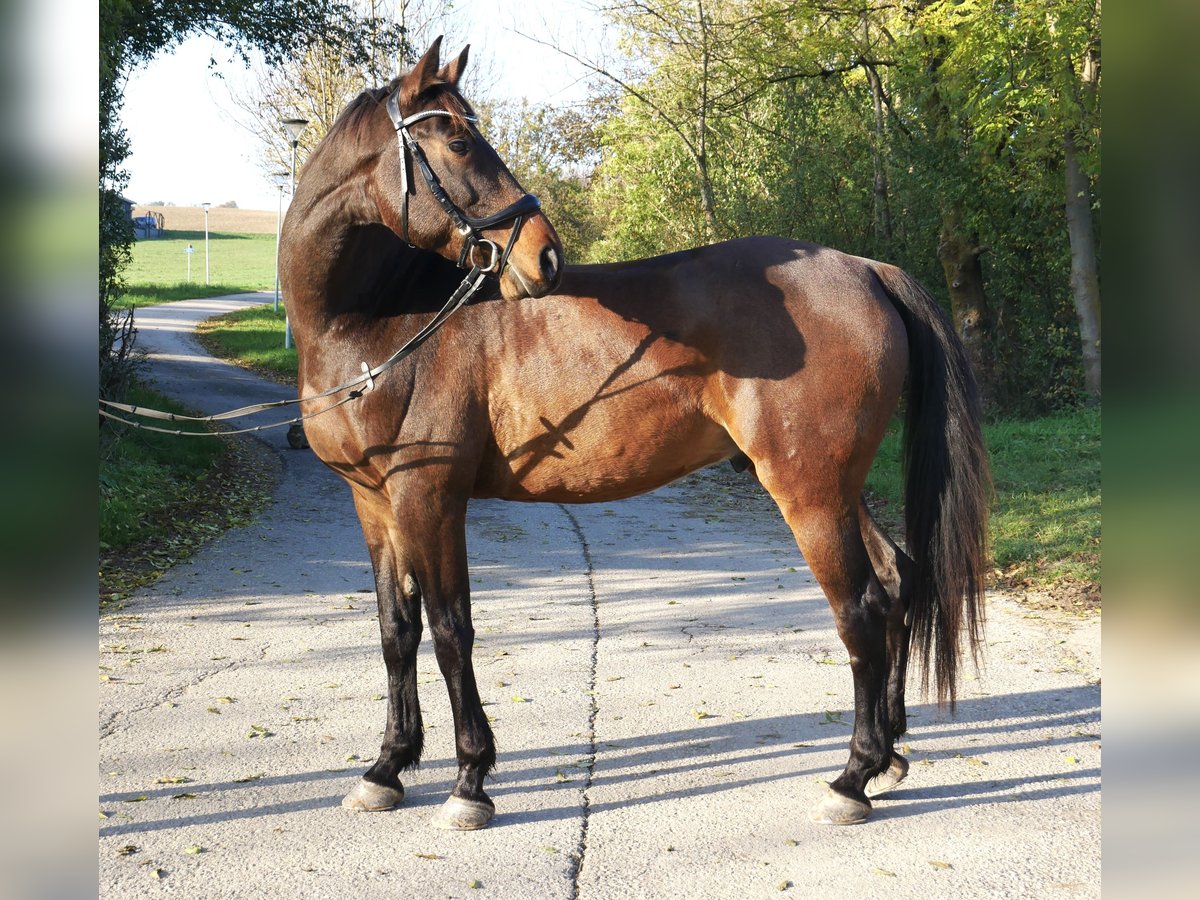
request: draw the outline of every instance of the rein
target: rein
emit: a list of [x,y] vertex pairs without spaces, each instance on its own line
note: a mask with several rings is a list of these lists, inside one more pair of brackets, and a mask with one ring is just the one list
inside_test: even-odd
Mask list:
[[[188,416],[100,399],[100,415],[137,429],[183,436],[213,436],[252,433],[295,424],[328,412],[371,391],[375,385],[375,378],[383,374],[417,349],[478,291],[488,272],[474,265],[463,281],[435,316],[415,335],[407,341],[384,362],[373,368],[362,362],[362,375],[309,397],[255,404],[207,416]],[[170,421],[212,423],[298,404],[306,400],[316,400],[332,396],[343,391],[351,391],[347,396],[316,412],[271,424],[233,430],[209,431],[193,431],[163,428],[136,422],[108,411],[104,407],[147,418]]]
[[[397,133],[402,182],[402,237],[410,247],[408,224],[408,198],[410,182],[408,156],[412,156],[432,195],[448,216],[464,241],[457,266],[470,269],[463,281],[433,318],[386,360],[373,368],[362,361],[362,375],[309,397],[255,404],[207,416],[187,416],[100,399],[100,415],[136,429],[182,436],[212,436],[251,433],[297,424],[326,413],[362,396],[374,388],[376,379],[417,349],[478,292],[488,274],[501,275],[526,217],[540,210],[540,202],[536,196],[528,194],[496,213],[485,217],[470,217],[451,200],[432,169],[418,142],[409,131],[409,126],[431,117],[454,118],[447,110],[426,110],[404,118],[399,115],[398,91],[388,95],[387,110]],[[176,422],[213,423],[329,397],[347,390],[348,395],[313,413],[270,424],[233,430],[197,431],[159,427],[138,422],[116,414],[112,410],[146,418]],[[484,237],[481,232],[509,221],[514,222],[506,245],[502,252],[496,243]],[[478,256],[481,247],[488,250],[487,265],[481,265]],[[469,123],[476,123],[476,116],[464,116]]]

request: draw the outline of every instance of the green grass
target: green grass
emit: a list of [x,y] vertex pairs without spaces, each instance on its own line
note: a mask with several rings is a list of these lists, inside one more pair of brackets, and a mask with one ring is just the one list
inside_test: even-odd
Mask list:
[[[133,247],[131,263],[124,273],[127,292],[116,305],[120,308],[258,290],[273,290],[275,283],[275,234],[209,233],[209,284],[205,286],[205,252],[204,231],[166,231],[164,237],[137,241]],[[193,245],[190,282],[187,277],[187,259],[185,247]]]
[[167,284],[127,285],[123,294],[113,306],[118,309],[147,306],[182,300],[221,296],[243,293],[257,289],[237,285],[221,284],[200,285],[189,283]]
[[[999,421],[985,425],[985,439],[989,450],[995,487],[991,524],[993,562],[1004,580],[1040,588],[1068,580],[1097,586],[1100,581],[1101,517],[1100,458],[1100,410],[1088,409],[1027,421]],[[890,429],[868,480],[868,490],[886,503],[884,519],[898,518],[902,503],[899,426]]]
[[[148,583],[230,527],[244,524],[266,504],[279,475],[272,456],[253,442],[223,437],[182,437],[113,426],[102,431],[99,475],[100,535],[99,576],[101,609],[119,609],[132,590]],[[184,407],[135,384],[129,398],[134,403],[186,414]]]
[[[100,504],[100,546],[102,551],[122,548],[153,535],[161,526],[159,515],[168,513],[201,488],[208,474],[223,458],[226,446],[218,439],[181,437],[129,429],[123,432],[101,457],[99,476]],[[128,402],[178,413],[188,412],[182,406],[143,387],[135,386],[130,392]]]
[[282,309],[276,314],[271,304],[236,311],[202,322],[198,330],[198,338],[214,355],[231,360],[241,366],[255,370],[277,380],[294,383],[297,376],[298,361],[295,348],[283,349],[285,315]]

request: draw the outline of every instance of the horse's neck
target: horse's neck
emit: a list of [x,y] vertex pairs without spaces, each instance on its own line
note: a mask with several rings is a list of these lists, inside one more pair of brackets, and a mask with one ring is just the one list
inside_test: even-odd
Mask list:
[[334,211],[330,214],[320,210],[304,220],[305,238],[298,243],[296,256],[305,276],[300,281],[308,291],[302,302],[316,334],[345,324],[352,319],[369,328],[386,318],[402,331],[408,329],[407,319],[424,320],[441,306],[460,283],[464,273],[438,255],[410,247],[390,229],[360,212],[352,217]]

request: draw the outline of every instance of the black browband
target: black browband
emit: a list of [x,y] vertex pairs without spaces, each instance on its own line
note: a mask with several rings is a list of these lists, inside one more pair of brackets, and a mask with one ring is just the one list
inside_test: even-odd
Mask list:
[[[468,263],[496,276],[500,275],[516,242],[525,217],[540,210],[540,202],[536,196],[527,193],[514,203],[493,214],[478,218],[469,216],[452,201],[436,176],[419,144],[409,130],[409,126],[426,118],[437,117],[454,118],[450,112],[439,109],[422,111],[407,117],[401,117],[397,90],[389,95],[386,106],[398,138],[403,189],[401,207],[402,237],[410,246],[408,223],[408,196],[411,189],[415,194],[415,183],[411,183],[408,161],[410,153],[434,198],[446,213],[464,240],[458,262],[459,268],[466,268]],[[514,221],[505,250],[501,252],[498,246],[479,232],[509,221]],[[477,249],[486,247],[490,254],[484,266],[475,258]],[[471,125],[477,121],[475,116],[463,116]]]

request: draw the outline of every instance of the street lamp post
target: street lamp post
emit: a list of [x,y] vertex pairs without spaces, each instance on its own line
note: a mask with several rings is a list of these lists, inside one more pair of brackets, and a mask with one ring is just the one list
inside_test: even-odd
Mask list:
[[[281,121],[291,140],[292,153],[291,160],[291,195],[294,199],[296,184],[296,162],[297,150],[300,138],[309,121],[301,118],[288,118]],[[284,349],[292,347],[292,336],[290,324],[290,318],[286,316],[286,305],[285,308],[285,326]]]
[[205,282],[206,286],[210,284],[209,247],[209,210],[212,205],[208,201],[201,204],[204,211],[205,221]]
[[282,198],[288,178],[288,172],[278,172],[273,174],[273,179],[278,189],[277,237],[276,246],[275,277],[275,288],[274,311],[278,312],[280,304],[279,254],[281,235],[282,209]]

